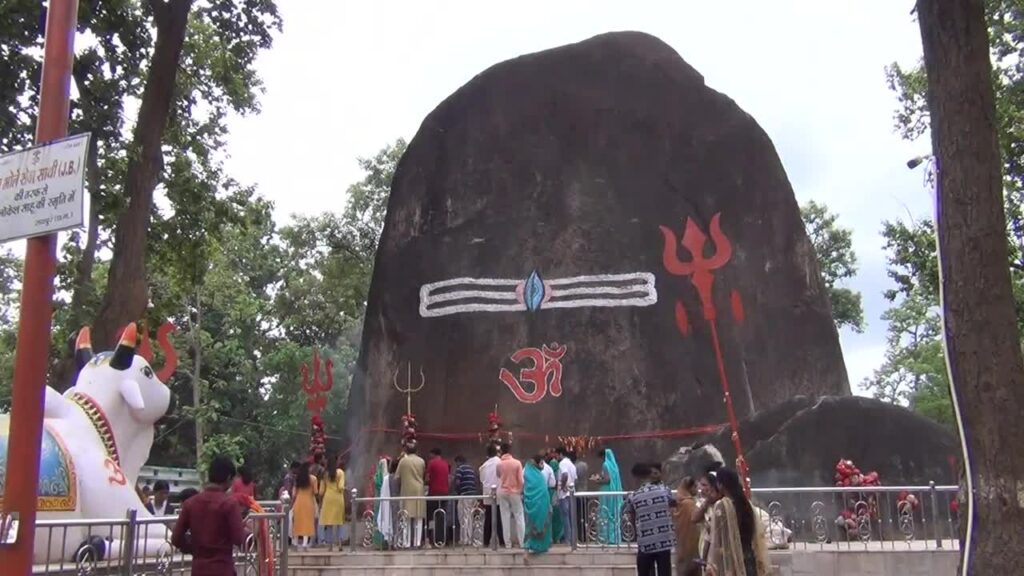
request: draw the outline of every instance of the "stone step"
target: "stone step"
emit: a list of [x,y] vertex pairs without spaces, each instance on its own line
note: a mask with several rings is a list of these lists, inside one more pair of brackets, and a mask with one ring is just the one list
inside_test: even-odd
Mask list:
[[[578,550],[574,552],[566,548],[557,547],[545,554],[533,555],[521,551],[433,550],[391,552],[365,551],[350,552],[306,551],[289,555],[289,576],[570,576],[623,576],[635,574],[635,551],[630,549]],[[780,574],[778,564],[788,565],[789,555],[773,553],[774,574]]]
[[580,551],[572,552],[567,549],[556,548],[544,554],[534,555],[519,551],[444,551],[432,550],[397,552],[344,551],[340,552],[312,552],[294,553],[289,556],[289,565],[293,567],[374,566],[403,566],[413,564],[420,566],[476,566],[480,567],[503,566],[591,566],[595,565],[630,566],[635,565],[635,553],[629,549],[598,551]]
[[[409,564],[390,566],[359,566],[303,567],[289,568],[289,576],[468,576],[631,576],[636,574],[635,564],[629,565],[554,566],[492,566],[488,567],[470,566],[426,566]],[[771,576],[783,574],[778,567],[774,567]]]
[[388,566],[354,566],[308,567],[289,568],[289,576],[527,576],[628,576],[636,574],[635,564],[612,566],[601,565],[581,566],[451,566],[450,565],[426,567],[418,564]]

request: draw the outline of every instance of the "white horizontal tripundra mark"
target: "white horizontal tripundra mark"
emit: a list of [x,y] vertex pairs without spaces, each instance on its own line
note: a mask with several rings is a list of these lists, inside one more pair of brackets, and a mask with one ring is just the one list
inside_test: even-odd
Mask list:
[[[589,275],[547,280],[541,280],[539,275],[533,274],[525,280],[462,277],[425,284],[420,289],[420,316],[433,317],[472,312],[518,312],[530,310],[528,300],[533,303],[533,311],[549,308],[648,306],[658,302],[654,275],[645,271],[635,273]],[[527,289],[532,290],[530,295],[526,295]]]

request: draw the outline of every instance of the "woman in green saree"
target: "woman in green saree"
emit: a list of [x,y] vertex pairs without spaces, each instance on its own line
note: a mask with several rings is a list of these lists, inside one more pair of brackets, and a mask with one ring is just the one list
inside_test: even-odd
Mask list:
[[543,473],[544,463],[542,456],[538,455],[524,468],[524,491],[523,491],[526,534],[524,548],[530,552],[537,554],[547,552],[552,544],[552,532],[551,527],[552,509],[549,482]]

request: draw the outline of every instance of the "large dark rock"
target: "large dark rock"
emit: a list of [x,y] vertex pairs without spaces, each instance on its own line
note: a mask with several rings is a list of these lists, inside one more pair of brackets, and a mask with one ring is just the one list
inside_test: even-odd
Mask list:
[[[745,455],[750,465],[752,485],[760,488],[833,485],[834,466],[840,458],[850,459],[864,472],[877,471],[883,484],[924,486],[933,481],[940,485],[956,484],[958,480],[960,447],[954,434],[938,424],[905,408],[869,398],[857,397],[831,397],[816,399],[798,396],[739,424]],[[707,444],[720,450],[722,460],[731,467],[736,459],[728,429],[699,439],[695,446],[686,449],[666,460],[665,467],[667,480],[673,483],[684,475],[699,474],[710,460]]]
[[[395,372],[404,387],[409,365],[415,385],[422,367],[426,386],[412,398],[422,432],[481,433],[495,404],[523,450],[556,441],[556,434],[607,435],[675,429],[727,422],[711,334],[691,279],[666,272],[662,226],[670,228],[682,262],[693,256],[678,243],[688,217],[707,234],[715,213],[732,248],[731,259],[714,272],[713,299],[725,368],[740,417],[769,408],[797,394],[849,394],[849,385],[824,286],[789,183],[770,139],[755,121],[730,99],[706,86],[703,77],[662,41],[641,33],[615,33],[497,64],[471,80],[428,115],[397,168],[372,282],[357,375],[350,394],[351,434],[360,438],[355,455],[374,456],[397,449],[398,435],[379,428],[398,428],[406,399],[392,386]],[[517,351],[554,343],[564,346],[559,396],[552,389],[535,403],[521,402],[512,391],[521,369],[533,367],[532,359],[511,360]],[[559,307],[585,298],[587,285],[558,283],[580,275],[636,274],[632,280],[597,278],[601,306]],[[457,278],[508,280],[501,285],[461,281],[462,298],[445,301],[458,287],[426,286],[429,302],[420,302],[424,285]],[[469,308],[488,302],[522,307],[517,311],[464,312],[440,315],[445,305]],[[621,450],[655,456],[659,451],[649,439],[620,446]],[[681,335],[674,310],[678,301],[685,309],[690,335]],[[642,289],[649,273],[657,288],[657,303]],[[473,292],[501,291],[507,300],[488,300]],[[541,309],[528,312],[524,303],[535,297]],[[716,249],[710,238],[703,257],[711,258]],[[498,377],[507,368],[511,387]],[[474,438],[461,448],[482,447]]]

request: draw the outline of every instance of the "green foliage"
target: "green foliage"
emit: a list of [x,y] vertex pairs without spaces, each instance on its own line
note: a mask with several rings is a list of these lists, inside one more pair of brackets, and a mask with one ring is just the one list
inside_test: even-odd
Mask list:
[[886,68],[886,78],[889,89],[897,93],[899,107],[894,115],[895,127],[898,133],[907,140],[914,140],[926,133],[929,125],[926,97],[927,83],[927,78],[924,71],[923,62],[919,62],[912,68],[905,68],[894,62]]
[[35,85],[41,73],[40,61],[33,54],[42,50],[42,4],[33,0],[5,0],[0,6],[0,78],[4,78],[0,85],[0,153],[11,151],[31,143],[33,136],[31,128],[37,106],[38,96]]
[[896,288],[885,291],[886,298],[895,304],[881,317],[887,322],[887,349],[884,362],[863,385],[879,399],[908,405],[917,412],[951,427],[954,421],[944,352],[941,313],[939,306],[938,266],[933,223],[925,220],[908,225],[902,222],[883,222],[883,233],[888,254],[888,275],[896,283]]
[[888,324],[887,351],[884,363],[875,373],[868,386],[878,398],[896,403],[907,403],[927,384],[948,388],[942,344],[942,327],[937,304],[931,296],[922,292],[914,292],[911,296],[902,298],[900,303],[885,312],[883,318]]
[[405,152],[407,145],[404,139],[400,138],[392,144],[386,146],[372,158],[358,158],[359,165],[368,174],[363,180],[350,186],[347,191],[349,199],[343,219],[347,232],[351,235],[355,250],[360,254],[369,255],[371,261],[367,263],[372,268],[372,262],[383,227],[390,192],[391,182],[399,161]]
[[22,271],[22,263],[10,250],[4,249],[0,251],[0,413],[9,410],[13,376],[14,356],[17,337],[16,330],[17,322],[16,313],[17,309],[16,305],[20,294]]
[[918,292],[928,295],[937,305],[939,292],[939,273],[934,226],[930,220],[914,221],[909,225],[901,221],[883,223],[882,235],[885,240],[884,248],[889,253],[888,260],[887,275],[896,283],[896,288],[884,291],[885,298],[894,303],[900,296],[908,298]]
[[[94,206],[87,232],[72,232],[61,250],[53,338],[54,359],[67,358],[63,343],[78,327],[96,317],[103,294],[98,291],[93,267],[102,248],[110,248],[116,228],[137,183],[127,177],[130,160],[139,161],[140,140],[163,127],[144,125],[143,115],[134,113],[145,100],[151,78],[173,73],[176,83],[160,157],[155,158],[158,192],[166,201],[150,214],[139,214],[153,223],[146,237],[147,251],[156,252],[162,269],[175,266],[177,273],[165,275],[199,284],[208,265],[206,236],[217,236],[234,210],[232,199],[246,192],[224,174],[222,163],[228,115],[257,112],[262,85],[254,66],[259,51],[269,48],[282,23],[273,0],[214,0],[192,4],[184,44],[178,62],[155,61],[158,22],[174,3],[113,0],[102,2],[84,2],[79,5],[78,30],[73,76],[77,96],[72,103],[70,132],[91,132],[92,144],[86,183]],[[0,74],[5,79],[0,92],[0,152],[31,143],[41,61],[42,3],[20,0],[0,6]],[[107,285],[105,274],[98,285]]]
[[957,426],[953,409],[945,366],[944,362],[941,367],[942,373],[941,378],[928,378],[921,382],[920,386],[910,397],[910,408],[916,412],[937,422],[952,430]]
[[[156,273],[150,281],[155,317],[169,317],[183,328],[198,320],[202,404],[183,408],[176,422],[162,433],[153,451],[153,462],[190,467],[195,460],[195,419],[203,420],[205,456],[229,450],[240,451],[256,475],[263,496],[272,497],[286,463],[306,456],[311,426],[301,385],[301,365],[311,363],[314,348],[319,349],[322,360],[334,360],[333,385],[323,415],[331,454],[342,449],[343,417],[360,344],[360,333],[377,238],[380,233],[396,157],[385,153],[405,144],[398,142],[362,165],[368,172],[366,179],[350,188],[361,192],[350,197],[344,216],[295,217],[289,225],[278,229],[272,217],[272,206],[250,190],[238,190],[227,198],[220,231],[197,239],[202,259],[180,258],[170,250],[153,252],[151,269]],[[177,373],[168,384],[183,404],[190,404],[195,347],[185,330],[175,339],[183,356]],[[182,263],[206,261],[205,269],[198,273]],[[356,202],[368,208],[353,208]]]
[[860,293],[838,285],[857,274],[857,259],[852,247],[852,231],[837,224],[838,216],[829,212],[825,205],[810,201],[801,207],[801,213],[808,235],[815,250],[822,277],[828,290],[834,322],[837,328],[848,327],[857,332],[862,332],[864,328],[864,317]]
[[362,323],[377,246],[383,228],[392,176],[407,145],[402,138],[385,147],[372,158],[359,158],[359,165],[366,173],[364,179],[347,188],[348,201],[343,215],[325,214],[314,217],[296,217],[294,222],[280,231],[287,262],[294,264],[283,273],[284,289],[277,294],[274,305],[279,308],[286,335],[293,341],[308,345],[318,342],[335,342],[353,325]]
[[17,341],[15,325],[8,325],[0,329],[0,413],[4,413],[10,411],[13,379],[13,375],[16,341]]
[[[939,279],[933,224],[927,220],[909,226],[902,223],[886,223],[883,233],[890,256],[889,275],[897,286],[886,292],[886,298],[898,304],[890,312],[898,321],[891,329],[886,363],[868,383],[879,394],[888,396],[892,390],[900,390],[900,401],[908,401],[915,410],[943,423],[952,423],[949,391],[935,309],[938,303]],[[1006,216],[1006,237],[1009,254],[1008,264],[1016,302],[1018,329],[1024,335],[1024,182],[1024,69],[1020,64],[1024,49],[1024,0],[986,0],[986,7],[996,101],[997,127],[1003,162],[1004,205]],[[894,63],[886,69],[888,85],[896,93],[899,103],[894,119],[896,131],[907,140],[915,140],[928,132],[927,80],[923,64],[919,62],[909,68]],[[905,351],[906,342],[916,339],[920,343]]]
[[[1003,162],[1004,205],[1007,222],[1006,234],[1009,251],[1009,266],[1016,296],[1018,327],[1024,334],[1024,159],[1024,68],[1020,64],[1024,49],[1024,0],[985,0],[993,68],[993,83],[996,99],[997,127]],[[888,85],[897,95],[899,106],[894,115],[896,131],[907,140],[915,140],[926,133],[929,125],[929,116],[926,98],[927,80],[923,65],[920,61],[909,69],[893,62],[886,70]]]
[[203,452],[197,467],[201,478],[206,478],[210,462],[217,456],[225,456],[230,458],[237,466],[241,466],[245,461],[245,454],[247,446],[247,441],[243,436],[231,434],[216,434],[206,439],[204,443]]
[[22,262],[8,249],[2,249],[0,253],[0,327],[9,325],[15,322],[16,305],[20,294],[22,267]]
[[[195,422],[204,426],[203,462],[220,452],[252,465],[268,497],[283,465],[307,453],[310,431],[299,367],[311,361],[313,348],[334,361],[334,383],[323,415],[333,451],[341,448],[342,417],[355,364],[371,274],[395,167],[406,147],[401,139],[359,163],[367,177],[348,188],[349,201],[344,214],[297,218],[282,229],[273,221],[271,204],[227,175],[224,164],[228,116],[258,113],[262,84],[254,66],[258,53],[269,48],[282,23],[274,0],[210,0],[192,4],[183,49],[173,69],[175,86],[157,163],[156,202],[146,217],[146,275],[150,306],[146,313],[151,329],[170,318],[180,329],[171,337],[179,356],[178,371],[167,382],[182,407],[158,433],[150,461],[160,465],[195,466]],[[158,22],[170,4],[114,0],[79,4],[79,39],[73,75],[77,95],[71,109],[71,132],[91,132],[93,144],[86,177],[93,208],[88,230],[71,232],[60,253],[51,358],[67,358],[65,344],[72,333],[97,315],[111,271],[110,250],[131,193],[130,165],[140,162],[140,138],[160,127],[144,126],[138,110],[152,79],[168,73],[167,63],[154,60]],[[28,0],[11,0],[0,4],[0,153],[32,143],[42,43],[42,4]],[[8,406],[15,337],[12,315],[20,282],[20,262],[5,252],[0,253],[0,410]],[[194,380],[202,398],[199,406],[191,405]]]

